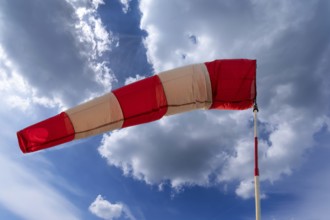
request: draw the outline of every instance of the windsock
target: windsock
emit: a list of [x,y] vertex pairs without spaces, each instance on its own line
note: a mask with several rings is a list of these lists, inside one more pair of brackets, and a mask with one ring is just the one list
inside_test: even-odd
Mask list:
[[227,59],[190,65],[163,72],[117,89],[107,94],[67,110],[55,116],[25,128],[17,133],[19,145],[23,153],[33,152],[65,143],[77,139],[83,138],[113,130],[150,122],[160,119],[165,115],[172,115],[198,109],[243,110],[252,107],[256,97],[256,60],[242,59]]

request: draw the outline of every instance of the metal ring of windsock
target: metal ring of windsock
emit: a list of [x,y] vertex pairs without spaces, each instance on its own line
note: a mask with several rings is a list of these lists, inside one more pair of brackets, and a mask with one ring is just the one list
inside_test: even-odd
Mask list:
[[228,59],[191,65],[163,72],[153,76],[122,87],[102,96],[67,110],[55,116],[30,126],[18,132],[17,133],[19,143],[21,150],[25,153],[32,152],[55,146],[63,143],[113,130],[150,122],[160,119],[165,115],[171,115],[198,109],[211,109],[242,110],[252,107],[256,98],[256,60],[240,59]]

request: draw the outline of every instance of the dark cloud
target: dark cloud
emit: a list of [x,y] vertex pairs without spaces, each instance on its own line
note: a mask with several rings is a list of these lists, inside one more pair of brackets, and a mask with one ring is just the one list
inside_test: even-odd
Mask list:
[[[224,121],[222,122],[215,120],[204,112],[198,111],[162,119],[162,121],[130,128],[113,133],[109,136],[105,136],[102,145],[99,150],[102,156],[106,158],[110,164],[114,165],[123,169],[125,173],[150,184],[161,184],[165,181],[169,181],[173,187],[178,188],[186,184],[206,186],[214,183],[212,180],[213,173],[221,169],[227,156],[233,153],[233,147],[239,141],[236,137],[237,133],[241,134],[246,131],[246,127],[239,125],[239,121],[236,119],[225,118],[226,114],[219,113],[218,117]],[[228,124],[230,124],[231,128],[227,128]],[[193,116],[194,120],[190,120]]]
[[[271,48],[267,48],[267,51],[263,50],[258,54],[259,60],[258,71],[260,80],[259,83],[259,99],[262,104],[267,107],[279,107],[281,105],[288,105],[298,108],[303,108],[307,110],[324,112],[328,103],[323,101],[326,99],[326,89],[322,84],[323,81],[329,81],[329,77],[327,73],[329,70],[329,64],[323,62],[327,58],[330,45],[330,20],[325,18],[329,12],[329,7],[326,2],[321,1],[312,12],[309,19],[306,19],[297,26],[290,26],[277,37],[274,41]],[[285,100],[278,104],[279,106],[271,106],[272,97],[276,97],[276,89],[282,85],[286,85],[290,86],[290,90],[286,95]]]
[[6,0],[0,2],[1,19],[3,24],[1,27],[0,42],[8,55],[14,62],[16,67],[29,83],[37,89],[39,95],[60,98],[66,104],[71,105],[86,98],[90,92],[99,92],[103,89],[96,81],[96,72],[91,68],[88,53],[92,53],[86,45],[80,42],[77,36],[77,31],[75,27],[78,21],[73,6],[66,1],[37,1]]

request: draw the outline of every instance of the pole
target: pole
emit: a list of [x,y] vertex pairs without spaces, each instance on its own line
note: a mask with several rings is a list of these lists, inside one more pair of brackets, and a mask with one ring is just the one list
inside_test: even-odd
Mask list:
[[258,156],[258,144],[257,125],[257,112],[259,111],[258,108],[256,101],[253,108],[254,116],[254,140],[255,144],[254,149],[254,157],[255,161],[254,174],[255,194],[255,206],[256,220],[260,220],[261,219],[260,200],[260,192],[259,175]]

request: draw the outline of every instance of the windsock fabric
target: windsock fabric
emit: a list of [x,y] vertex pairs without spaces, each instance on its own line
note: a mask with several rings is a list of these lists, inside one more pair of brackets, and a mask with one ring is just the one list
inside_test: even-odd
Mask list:
[[187,66],[160,73],[151,77],[136,82],[115,90],[107,94],[72,108],[55,116],[30,126],[18,132],[17,133],[19,145],[23,153],[32,152],[51,147],[67,142],[113,130],[150,122],[160,119],[165,115],[171,115],[198,109],[243,110],[252,107],[256,97],[256,60],[240,59],[232,59],[230,60],[220,60]]

